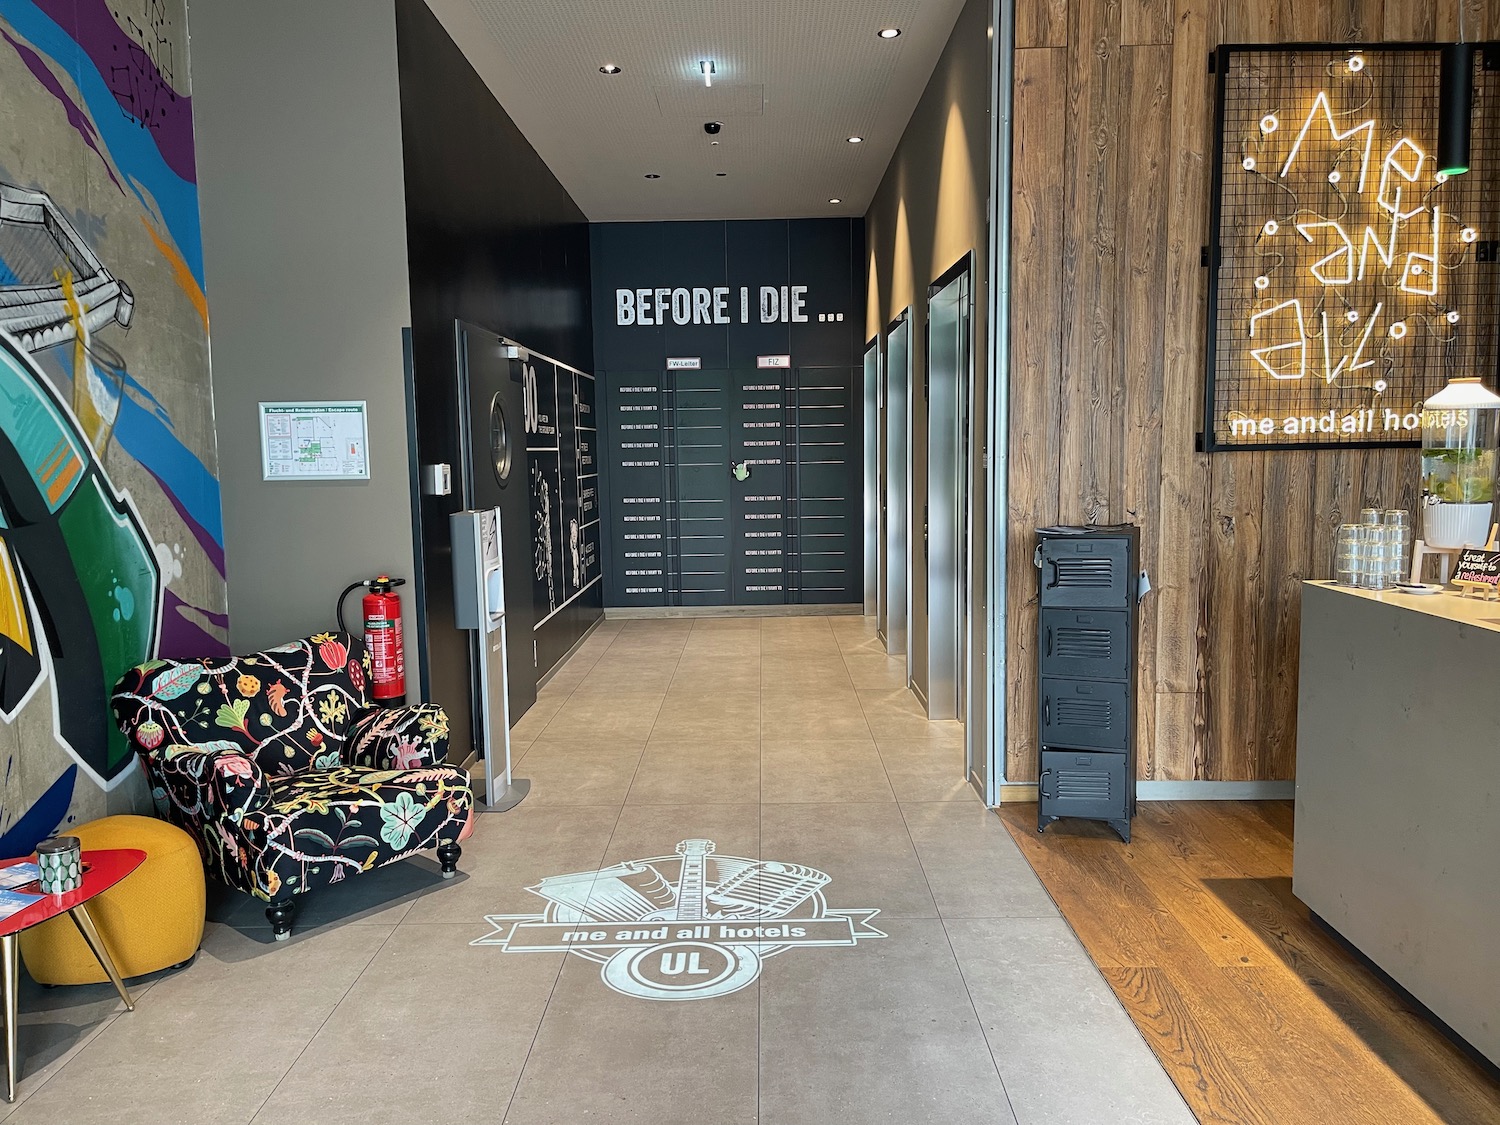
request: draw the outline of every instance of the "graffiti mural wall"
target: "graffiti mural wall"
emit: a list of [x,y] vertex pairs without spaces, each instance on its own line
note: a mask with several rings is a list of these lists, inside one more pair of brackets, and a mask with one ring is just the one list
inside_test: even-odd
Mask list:
[[61,825],[150,805],[129,748],[108,719],[107,694],[122,670],[150,655],[204,655],[226,652],[226,599],[188,69],[184,0],[0,0],[0,856],[20,854]]

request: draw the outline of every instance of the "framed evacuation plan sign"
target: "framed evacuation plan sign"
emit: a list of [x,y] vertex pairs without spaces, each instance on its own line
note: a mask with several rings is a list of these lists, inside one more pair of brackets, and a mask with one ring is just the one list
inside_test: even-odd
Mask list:
[[1222,46],[1214,57],[1218,96],[1210,226],[1204,449],[1406,445],[1420,441],[1420,405],[1453,375],[1495,376],[1500,283],[1500,44],[1481,44],[1475,52],[1470,173],[1445,177],[1436,161],[1440,58],[1437,45]]
[[264,481],[369,479],[368,438],[365,401],[311,401],[307,402],[261,402],[259,407]]

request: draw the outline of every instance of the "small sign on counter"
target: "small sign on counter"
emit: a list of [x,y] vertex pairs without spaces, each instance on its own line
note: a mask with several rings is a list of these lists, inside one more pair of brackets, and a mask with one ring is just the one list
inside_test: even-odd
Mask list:
[[1466,548],[1461,551],[1451,582],[1466,594],[1476,594],[1487,599],[1500,596],[1500,551],[1475,548]]

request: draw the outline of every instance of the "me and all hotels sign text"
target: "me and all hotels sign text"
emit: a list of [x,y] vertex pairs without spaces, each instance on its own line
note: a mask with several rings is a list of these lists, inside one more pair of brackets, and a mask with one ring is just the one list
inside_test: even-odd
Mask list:
[[843,312],[808,312],[807,305],[808,286],[802,285],[749,287],[692,287],[616,288],[616,322],[618,326],[705,325],[796,323],[843,321]]
[[1254,417],[1237,416],[1230,419],[1233,436],[1266,436],[1280,434],[1293,437],[1314,434],[1336,434],[1360,436],[1383,434],[1399,434],[1420,429],[1422,422],[1422,413],[1417,411],[1404,412],[1387,408],[1365,408],[1345,413],[1331,409],[1318,414],[1290,415],[1280,418],[1270,416]]

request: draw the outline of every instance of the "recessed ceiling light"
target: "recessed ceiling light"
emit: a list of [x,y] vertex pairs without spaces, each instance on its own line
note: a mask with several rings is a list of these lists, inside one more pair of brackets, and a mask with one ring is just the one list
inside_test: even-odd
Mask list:
[[699,65],[706,87],[711,87],[713,77],[716,72],[716,68],[714,60],[701,60]]
[[878,31],[878,37],[885,39],[894,39],[902,34],[901,28],[887,27]]
[[717,146],[722,143],[718,140],[711,140],[710,142],[711,146]]
[[842,202],[841,198],[837,197],[833,197],[829,199],[829,203],[836,205]]
[[644,178],[651,179],[657,179],[661,178],[659,174],[649,173],[645,174]]
[[600,72],[607,75],[613,75],[621,73],[622,68],[614,64],[607,64],[599,67]]
[[855,144],[862,143],[864,139],[862,136],[852,135],[847,138],[848,143]]

